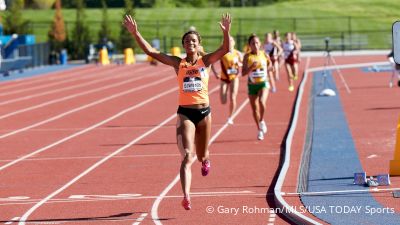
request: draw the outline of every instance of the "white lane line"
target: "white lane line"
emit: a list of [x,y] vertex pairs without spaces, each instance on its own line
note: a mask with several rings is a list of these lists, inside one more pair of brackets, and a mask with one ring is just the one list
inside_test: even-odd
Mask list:
[[[94,73],[96,74],[84,75],[77,77],[79,78],[73,77],[75,78],[66,79],[61,81],[55,82],[48,84],[40,85],[28,88],[24,88],[12,91],[6,92],[0,94],[0,97],[24,92],[29,91],[46,88],[62,84],[76,81],[83,80],[98,76],[98,74]],[[76,72],[76,74],[83,74],[80,72]]]
[[[159,129],[176,117],[176,112],[156,126],[146,132],[137,138],[133,140],[126,145],[118,149],[112,153],[102,159],[83,172],[63,186],[46,197],[36,204],[31,208],[22,216],[20,220],[19,225],[24,225],[28,217],[38,208],[52,198],[63,191],[67,188],[86,175],[107,161],[111,158],[127,149],[146,137]],[[141,105],[145,105],[144,104],[164,96],[169,93],[177,90],[179,88],[175,87],[170,89],[170,90],[159,94],[141,103]],[[137,107],[133,107],[125,110],[121,112],[113,117],[111,117],[106,121],[101,122],[101,125],[115,118],[124,114]],[[220,88],[217,85],[210,93],[214,92]]]
[[14,223],[15,222],[19,222],[17,221],[21,218],[19,217],[15,217],[13,218],[9,221],[4,224],[8,224],[7,225]]
[[[19,225],[25,225],[25,223],[28,217],[38,208],[52,198],[63,191],[67,188],[86,175],[107,161],[114,156],[122,152],[136,143],[154,132],[160,128],[165,124],[169,122],[176,117],[176,114],[174,114],[156,126],[146,132],[126,145],[121,148],[118,149],[112,153],[102,159],[80,174],[63,186],[46,197],[32,207],[22,216],[20,220]],[[165,94],[163,92],[162,95],[158,95],[157,98],[158,98]],[[175,89],[172,90],[175,91]]]
[[377,65],[388,65],[388,62],[369,62],[367,63],[348,64],[336,65],[335,65],[324,67],[318,67],[310,68],[306,69],[307,73],[311,73],[315,72],[322,71],[325,69],[327,70],[340,69],[350,69],[355,68],[372,66]]
[[283,164],[279,173],[278,179],[274,188],[275,202],[277,206],[282,209],[282,212],[289,212],[284,214],[286,217],[293,221],[309,224],[322,224],[317,221],[311,218],[306,216],[295,210],[287,203],[283,197],[286,192],[282,192],[282,188],[289,168],[290,163],[291,151],[291,146],[293,138],[294,133],[296,129],[299,116],[300,107],[302,100],[304,92],[304,88],[308,78],[309,73],[321,71],[325,69],[348,69],[352,68],[365,67],[373,65],[387,65],[387,62],[378,62],[366,63],[352,64],[338,65],[325,67],[321,67],[309,68],[309,56],[307,59],[307,64],[304,73],[304,77],[300,85],[298,94],[297,98],[295,102],[295,106],[294,113],[286,140],[285,139],[286,144],[285,155],[284,159]]
[[[296,101],[295,102],[295,107],[292,121],[288,121],[291,123],[287,137],[285,141],[286,147],[285,152],[284,161],[282,166],[276,183],[274,189],[275,201],[276,207],[282,209],[284,215],[288,218],[298,223],[311,224],[322,225],[313,219],[306,216],[297,211],[291,206],[287,203],[283,197],[282,187],[290,164],[291,150],[292,140],[296,129],[299,116],[299,111],[303,96],[304,90],[308,78],[310,59],[308,56],[307,60],[303,79],[300,84]],[[323,69],[325,67],[320,67]]]
[[[44,161],[63,160],[86,160],[86,159],[90,160],[95,159],[102,158],[102,156],[79,156],[75,157],[71,156],[72,157],[49,157],[39,158],[41,157],[36,158],[26,159],[26,161]],[[265,153],[259,152],[261,153],[213,153],[213,156],[222,156],[226,157],[233,156],[260,156],[277,155],[281,153],[277,152],[273,152]],[[158,157],[176,157],[181,155],[179,154],[150,154],[146,155],[140,154],[142,155],[133,155],[115,156],[115,158],[139,158]],[[10,162],[14,160],[14,159],[10,160],[0,160],[0,162]]]
[[310,192],[282,192],[282,195],[285,196],[285,195],[288,196],[292,195],[293,196],[303,196],[322,195],[326,195],[345,194],[366,193],[373,192],[389,192],[396,191],[400,190],[400,188],[368,188],[370,189],[354,190],[346,190],[334,191],[330,191]]
[[[93,106],[103,103],[112,99],[120,97],[127,94],[141,90],[148,87],[156,85],[168,80],[173,79],[169,77],[166,77],[166,78],[158,80],[157,81],[146,84],[139,87],[133,88],[129,90],[112,95],[107,97],[90,103],[68,111],[42,121],[22,128],[13,131],[2,135],[0,135],[0,139],[2,139],[19,133],[28,130],[42,125],[53,121],[74,113]],[[135,79],[139,79],[141,78],[137,78]]]
[[[78,136],[88,132],[121,116],[131,111],[160,98],[172,92],[176,91],[177,88],[172,88],[170,89],[152,97],[148,99],[126,109],[121,111],[118,113],[104,120],[85,129],[75,133],[62,139],[51,144],[41,148],[29,154],[22,156],[15,160],[11,162],[0,167],[0,171],[1,171],[17,163],[33,156],[37,154],[45,151],[51,148],[67,141]],[[138,90],[143,88],[147,86],[153,86],[150,84],[148,84],[134,90]],[[156,82],[153,82],[153,84],[163,82],[160,80]]]
[[40,108],[46,106],[57,103],[75,98],[81,96],[97,92],[111,88],[115,87],[134,81],[142,79],[147,77],[156,76],[159,74],[157,73],[151,73],[151,75],[145,76],[141,76],[130,79],[117,83],[111,85],[105,86],[87,91],[76,94],[71,95],[61,98],[45,102],[38,105],[22,109],[6,114],[0,116],[0,120],[3,119],[25,112]]
[[[0,106],[25,100],[31,99],[33,98],[42,96],[56,93],[64,91],[71,90],[83,87],[102,82],[109,80],[119,79],[128,75],[132,73],[131,71],[121,71],[121,73],[115,76],[111,76],[105,77],[88,82],[84,83],[81,83],[77,85],[70,85],[64,88],[54,89],[56,90],[47,91],[35,94],[9,100],[1,102],[0,101]],[[142,71],[140,70],[136,70],[135,73],[140,72]],[[146,68],[142,68],[143,71]]]
[[274,209],[270,209],[269,214],[269,216],[268,223],[269,221],[268,225],[274,225],[274,223],[276,219],[276,214]]
[[[160,196],[143,196],[137,197],[115,198],[93,198],[95,197],[87,198],[71,198],[71,195],[69,198],[57,199],[52,199],[48,200],[45,204],[69,203],[93,202],[117,201],[147,200],[151,199],[152,200],[157,198]],[[207,192],[207,194],[203,194],[200,192],[190,197],[196,198],[207,197],[219,197],[240,196],[245,197],[264,196],[265,198],[265,193],[256,193],[249,191],[238,191],[237,193],[231,192],[217,192],[215,193],[211,192]],[[21,205],[31,205],[36,204],[42,199],[28,199],[30,200],[10,201],[1,201],[7,203],[0,203],[0,206]],[[163,198],[182,198],[182,195],[168,195]]]
[[[75,131],[79,130],[84,129],[84,127],[80,127],[60,128],[55,127],[53,128],[49,127],[47,128],[40,128],[32,129],[29,131],[36,132],[49,132],[70,131]],[[139,129],[148,128],[152,126],[150,125],[138,125],[136,126],[112,126],[100,128],[98,129],[105,130],[111,130],[109,129],[118,130],[128,130]],[[235,127],[252,127],[254,126],[254,122],[252,123],[246,123],[238,124],[240,123],[235,123]],[[9,132],[13,131],[13,129],[0,129],[0,132]],[[269,122],[268,124],[269,126],[278,125],[282,125],[275,123]],[[221,126],[224,124],[214,123],[213,126]],[[168,125],[165,127],[175,127],[175,124],[170,124],[172,125]],[[242,140],[243,142],[247,142],[249,140]]]
[[[4,91],[8,89],[22,88],[21,87],[21,86],[30,85],[41,82],[52,81],[56,80],[65,79],[65,77],[68,77],[81,74],[94,69],[97,67],[82,66],[81,67],[77,67],[65,70],[58,70],[51,72],[38,76],[34,76],[21,78],[13,80],[4,81],[0,82],[0,91]],[[62,73],[64,74],[59,74]]]
[[[152,206],[151,212],[151,216],[154,223],[158,225],[162,224],[160,220],[159,219],[158,212],[158,208],[161,202],[167,194],[176,184],[180,179],[180,177],[179,172],[176,177],[174,179],[161,193],[154,202]],[[210,146],[220,134],[228,127],[228,123],[226,122],[211,138],[209,142]],[[237,110],[232,117],[232,119],[236,119],[235,118],[249,101],[247,98]]]
[[149,213],[142,213],[139,218],[135,221],[136,222],[131,225],[139,225],[145,218],[148,214]]

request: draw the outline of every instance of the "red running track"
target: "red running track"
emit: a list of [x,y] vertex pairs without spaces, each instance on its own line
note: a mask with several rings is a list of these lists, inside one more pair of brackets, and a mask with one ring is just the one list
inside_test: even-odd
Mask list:
[[287,92],[287,80],[278,81],[278,92],[269,96],[266,117],[269,131],[264,141],[256,140],[257,132],[247,100],[246,78],[242,78],[238,98],[238,105],[242,107],[236,116],[234,125],[226,126],[228,107],[219,103],[218,81],[211,79],[210,84],[213,126],[211,150],[212,170],[208,177],[201,177],[199,162],[193,166],[192,200],[193,209],[187,212],[180,206],[181,196],[180,184],[172,185],[178,173],[180,159],[175,140],[175,119],[177,104],[176,82],[173,70],[163,65],[153,67],[146,64],[139,64],[132,66],[87,66],[39,77],[0,84],[0,150],[2,154],[0,161],[0,223],[7,224],[36,224],[186,224],[239,224],[244,222],[248,224],[288,224],[280,216],[270,212],[275,206],[273,202],[273,184],[280,159],[281,145],[287,130],[295,94]]

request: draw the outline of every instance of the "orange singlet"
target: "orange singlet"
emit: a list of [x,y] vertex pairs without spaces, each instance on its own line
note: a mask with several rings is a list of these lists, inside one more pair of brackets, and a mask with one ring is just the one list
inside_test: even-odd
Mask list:
[[199,57],[195,65],[192,65],[186,62],[186,59],[182,59],[180,63],[177,78],[178,83],[179,87],[179,105],[209,104],[208,87],[208,82],[209,78],[208,69],[205,65],[201,57]]

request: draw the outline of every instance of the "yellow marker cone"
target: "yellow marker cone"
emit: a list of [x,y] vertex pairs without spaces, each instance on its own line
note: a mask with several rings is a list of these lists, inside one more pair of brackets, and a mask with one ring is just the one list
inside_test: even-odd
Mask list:
[[133,50],[132,48],[128,48],[124,49],[124,63],[127,65],[133,64],[135,63],[135,59],[134,55]]
[[106,48],[102,48],[99,53],[99,60],[100,64],[105,65],[109,65],[110,63],[108,55],[108,52]]
[[181,56],[181,52],[179,47],[172,47],[171,50],[171,54],[174,56],[179,56],[180,57]]
[[396,143],[395,146],[394,159],[390,161],[390,167],[389,174],[391,175],[400,176],[400,117],[399,120],[397,127]]

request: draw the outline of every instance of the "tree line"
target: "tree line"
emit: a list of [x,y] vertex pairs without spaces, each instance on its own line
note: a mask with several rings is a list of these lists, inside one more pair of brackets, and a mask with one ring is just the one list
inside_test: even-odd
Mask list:
[[[135,48],[134,40],[125,28],[120,29],[119,37],[113,39],[109,25],[107,9],[111,7],[119,7],[124,8],[124,14],[134,15],[134,8],[141,7],[153,7],[160,3],[165,4],[169,3],[178,6],[188,5],[193,6],[205,6],[213,2],[220,4],[238,4],[242,2],[255,5],[264,2],[274,2],[280,0],[187,0],[72,0],[45,0],[41,1],[37,0],[13,0],[8,3],[3,19],[4,33],[9,34],[17,33],[18,34],[26,34],[30,33],[29,21],[23,19],[22,14],[22,9],[26,8],[28,4],[36,4],[41,3],[44,5],[50,5],[49,2],[54,2],[51,4],[55,9],[54,19],[48,32],[48,41],[51,45],[51,49],[58,52],[62,49],[67,49],[72,59],[84,59],[88,50],[88,46],[93,43],[105,44],[109,41],[113,42],[116,46],[118,50],[122,50],[126,48]],[[102,7],[102,18],[100,32],[96,35],[91,34],[86,20],[85,9],[89,7]],[[62,13],[62,8],[67,8],[72,7],[76,9],[76,20],[74,26],[70,35],[66,32],[65,25]]]
[[[74,59],[84,59],[87,54],[88,48],[91,43],[105,44],[109,41],[116,43],[119,49],[134,48],[134,40],[129,32],[124,28],[120,30],[119,36],[115,41],[111,36],[111,30],[109,26],[107,7],[108,9],[107,0],[99,0],[102,7],[102,15],[101,28],[97,36],[90,33],[89,25],[86,20],[85,10],[86,4],[84,0],[74,0],[76,11],[76,19],[74,26],[70,35],[66,32],[64,19],[62,12],[62,0],[54,0],[55,14],[51,25],[48,32],[48,40],[52,51],[60,52],[63,49],[67,49],[71,58]],[[23,19],[22,14],[22,10],[25,4],[24,0],[13,0],[6,11],[2,22],[5,34],[30,34],[29,21]],[[124,14],[134,14],[134,3],[130,0],[124,0]]]
[[[271,4],[278,2],[287,1],[291,0],[130,0],[133,5],[138,8],[145,8],[168,7],[238,7],[255,6]],[[54,4],[55,0],[24,0],[24,8],[46,8],[50,7]],[[121,8],[125,6],[125,0],[106,0],[105,2],[109,8]],[[89,8],[102,8],[102,2],[98,0],[84,0],[85,6]],[[62,4],[64,8],[76,8],[78,3],[76,1],[66,0],[62,0]],[[5,0],[10,3],[16,0]]]

